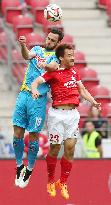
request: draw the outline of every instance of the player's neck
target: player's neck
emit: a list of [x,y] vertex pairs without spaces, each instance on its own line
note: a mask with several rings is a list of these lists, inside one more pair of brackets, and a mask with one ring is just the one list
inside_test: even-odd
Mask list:
[[73,66],[69,66],[61,63],[60,66],[60,68],[67,69],[69,69]]

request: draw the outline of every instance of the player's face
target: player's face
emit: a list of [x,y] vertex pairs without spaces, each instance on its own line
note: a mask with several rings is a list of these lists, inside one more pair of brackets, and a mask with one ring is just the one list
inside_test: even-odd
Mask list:
[[70,67],[74,66],[74,50],[72,49],[65,49],[64,56],[62,59],[62,64],[64,64],[66,68],[70,68]]
[[48,50],[54,50],[59,43],[58,38],[59,40],[59,35],[58,34],[54,34],[50,32],[47,37],[46,40],[46,44],[45,48]]

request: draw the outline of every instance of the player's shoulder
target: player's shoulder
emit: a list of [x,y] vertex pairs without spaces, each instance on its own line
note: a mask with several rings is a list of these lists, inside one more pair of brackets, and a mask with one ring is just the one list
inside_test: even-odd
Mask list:
[[78,73],[78,70],[74,65],[71,69],[74,74]]
[[35,46],[30,50],[34,50],[33,51],[37,52],[42,50],[42,47],[37,45]]
[[32,48],[38,49],[42,49],[42,47],[38,45],[36,45]]

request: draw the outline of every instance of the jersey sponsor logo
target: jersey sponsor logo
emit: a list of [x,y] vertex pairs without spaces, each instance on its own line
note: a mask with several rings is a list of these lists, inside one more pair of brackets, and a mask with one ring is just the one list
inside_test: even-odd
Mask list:
[[46,58],[43,58],[39,56],[34,57],[36,58],[39,63],[44,63],[46,60]]
[[68,81],[69,82],[64,83],[64,86],[68,88],[77,87],[76,80],[74,76],[71,77],[72,80]]

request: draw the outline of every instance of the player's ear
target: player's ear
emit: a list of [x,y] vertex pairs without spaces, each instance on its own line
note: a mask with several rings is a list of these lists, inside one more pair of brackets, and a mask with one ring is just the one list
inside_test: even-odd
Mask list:
[[58,41],[58,47],[61,43],[61,41]]

